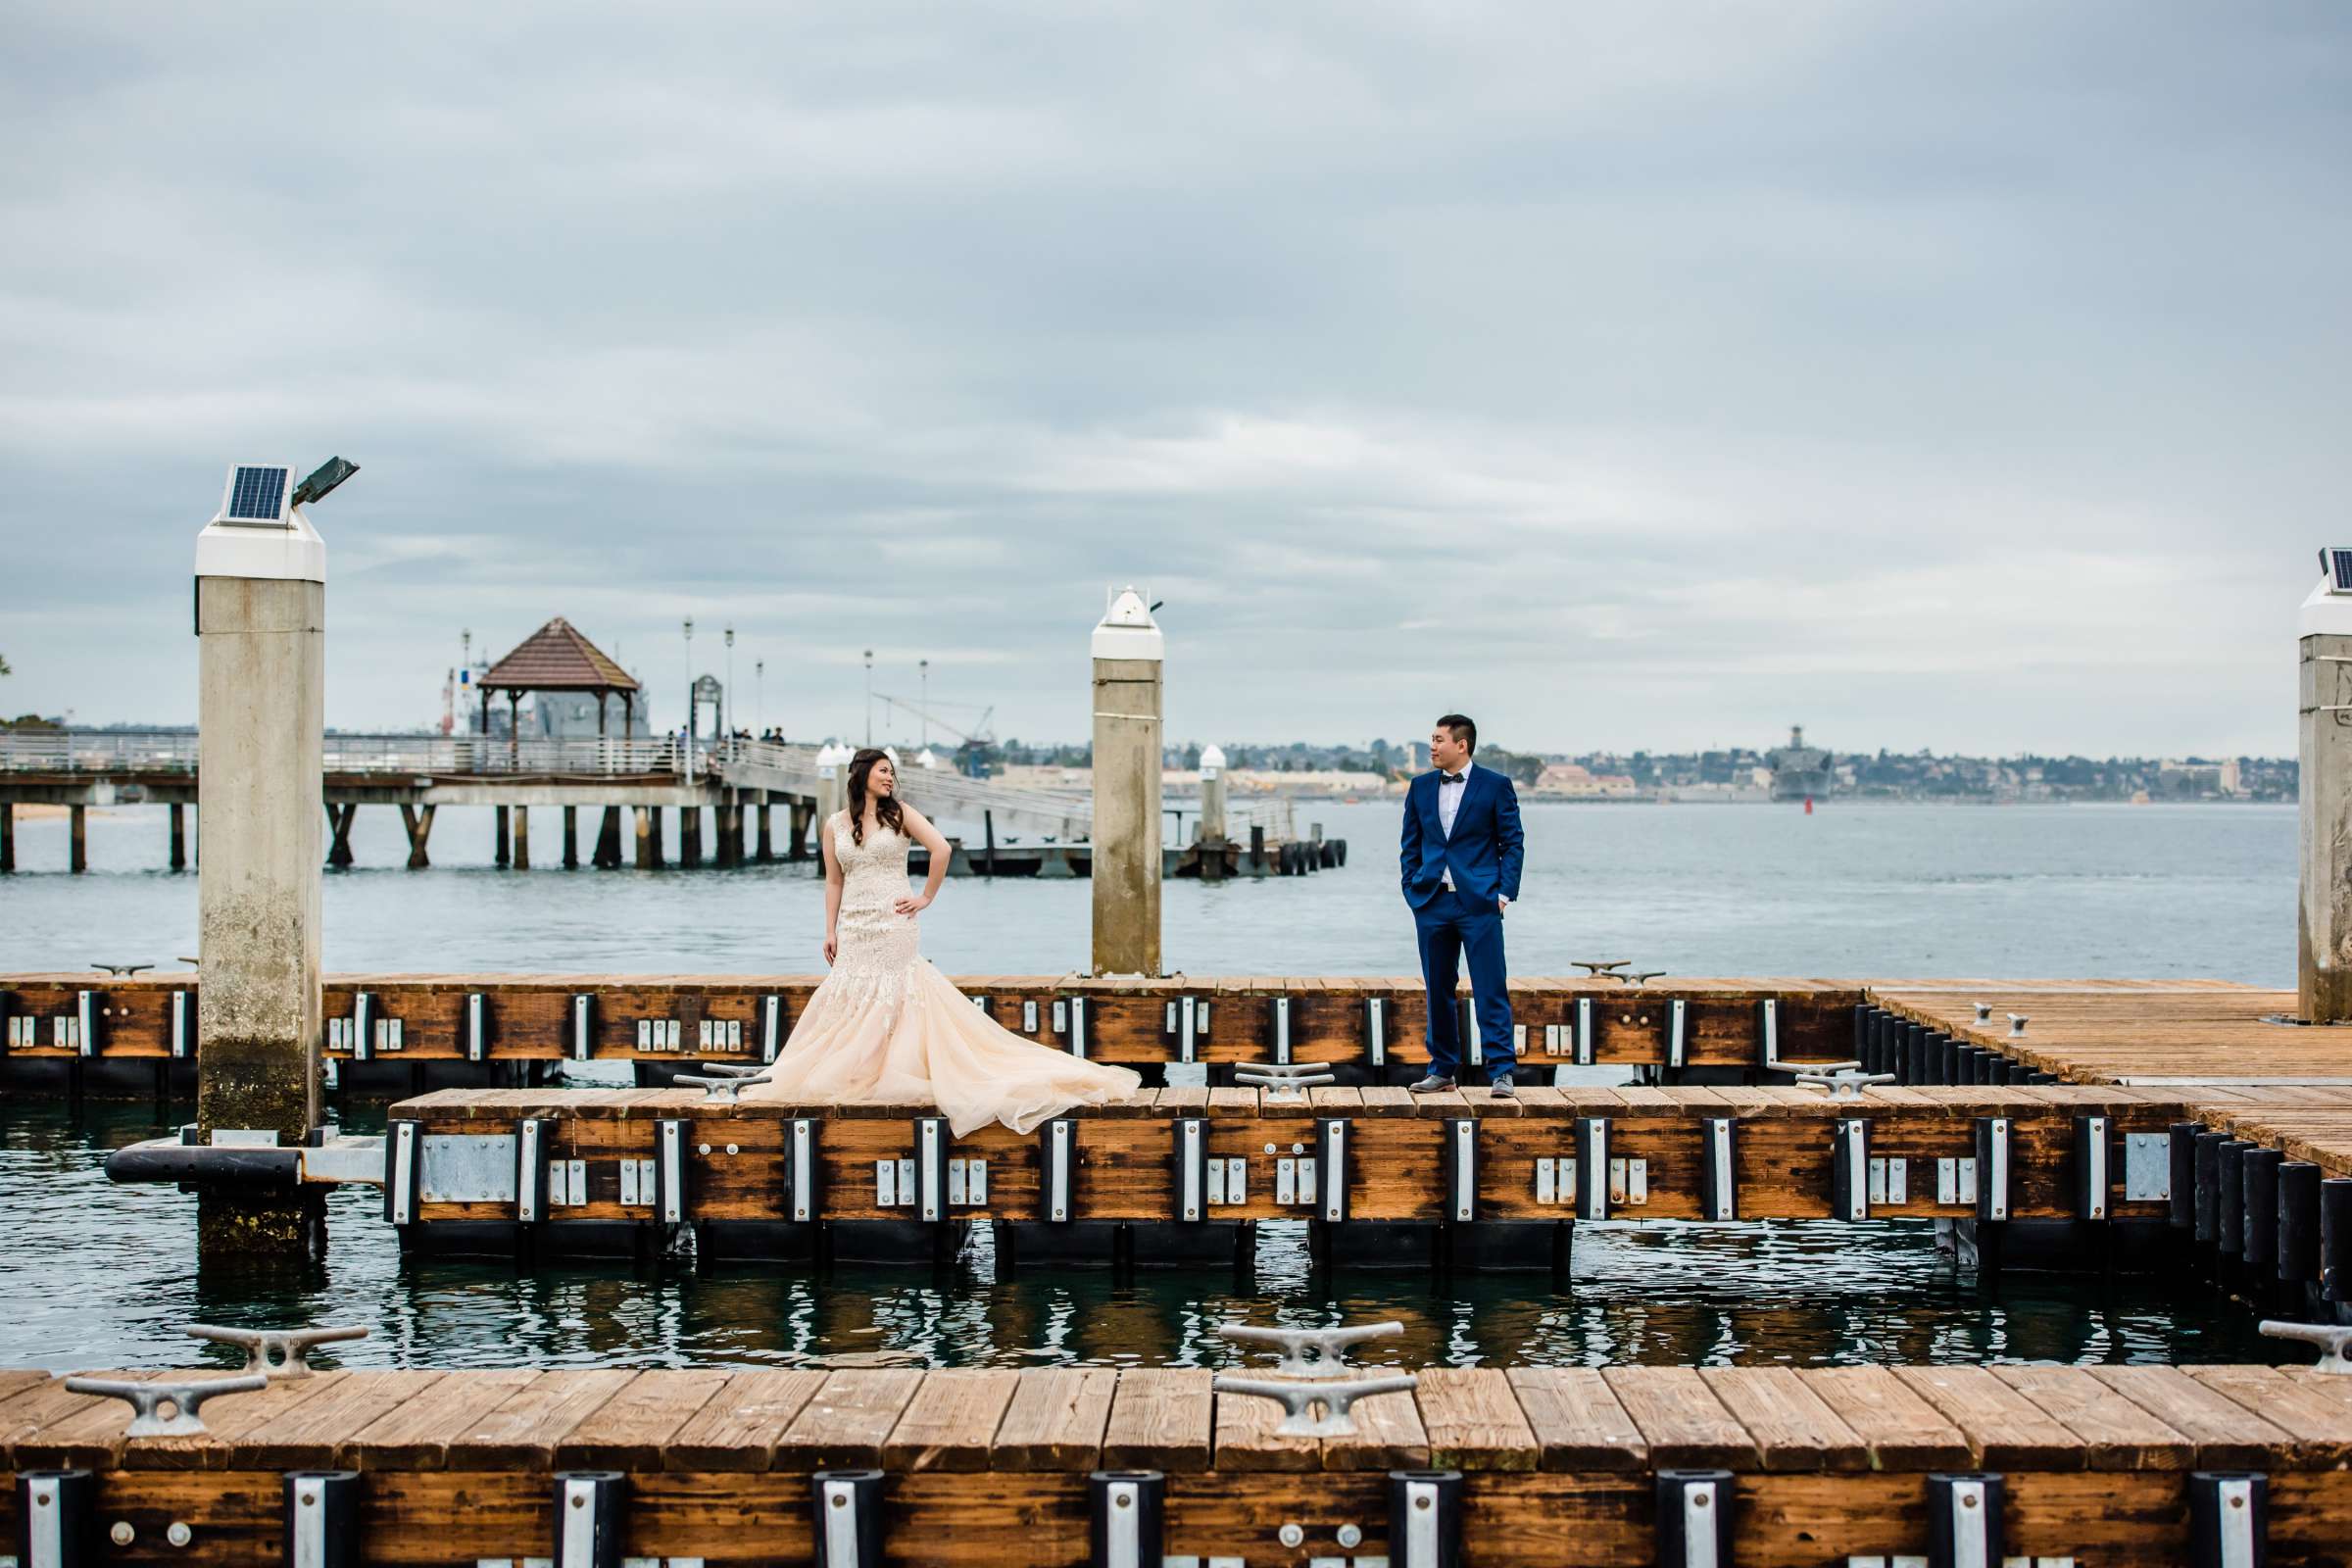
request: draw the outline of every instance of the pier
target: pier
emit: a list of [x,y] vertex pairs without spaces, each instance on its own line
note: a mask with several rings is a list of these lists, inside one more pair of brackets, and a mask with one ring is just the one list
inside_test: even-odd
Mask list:
[[[2335,1563],[2352,1543],[2352,1380],[2295,1367],[1420,1368],[1410,1389],[1363,1397],[1346,1434],[1286,1437],[1270,1402],[1217,1390],[1211,1370],[1176,1368],[323,1371],[208,1399],[201,1435],[126,1438],[123,1403],[70,1391],[42,1371],[0,1372],[0,1540],[61,1524],[107,1554],[27,1560],[240,1563],[289,1560],[342,1567],[366,1563],[757,1564],[952,1564],[974,1568],[1185,1568],[1271,1565],[1410,1568],[1739,1564],[1743,1568],[1886,1568],[1886,1564]],[[123,1374],[148,1381],[219,1376],[206,1372]]]
[[[526,870],[532,866],[531,810],[561,811],[559,862],[612,868],[744,864],[779,858],[804,859],[814,855],[813,825],[838,787],[818,747],[722,739],[697,745],[690,774],[682,748],[668,739],[586,738],[519,741],[485,735],[327,734],[320,793],[329,842],[325,864],[350,866],[353,816],[361,807],[397,808],[407,829],[409,869],[426,868],[436,812],[446,806],[495,808],[496,864]],[[0,871],[16,870],[15,806],[56,805],[71,808],[69,869],[87,870],[86,810],[142,802],[170,807],[170,867],[182,870],[201,855],[195,733],[58,730],[0,733]],[[1085,797],[1056,795],[910,766],[902,771],[901,796],[935,819],[981,829],[977,842],[962,842],[959,870],[973,874],[1090,875],[1093,803]],[[1339,863],[1345,847],[1295,833],[1290,802],[1277,799],[1231,806],[1231,841],[1220,841],[1218,875],[1297,874]],[[1198,875],[1207,847],[1187,841],[1164,850],[1164,874]],[[581,810],[600,812],[583,851]]]

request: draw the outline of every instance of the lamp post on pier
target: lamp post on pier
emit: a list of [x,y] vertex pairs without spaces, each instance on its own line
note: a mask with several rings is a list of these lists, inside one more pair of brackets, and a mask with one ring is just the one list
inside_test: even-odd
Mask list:
[[763,681],[764,660],[755,661],[756,704],[756,727],[762,736],[765,732],[763,697]]
[[682,624],[685,639],[689,702],[683,733],[681,763],[684,776],[691,779],[693,775],[693,750],[695,715],[694,674],[692,667],[691,643],[694,627],[693,617],[687,615]]
[[865,691],[864,745],[870,748],[872,744],[871,707],[872,703],[871,676],[873,651],[869,648],[863,652]]
[[928,658],[917,661],[920,673],[920,690],[922,707],[921,717],[921,744],[926,750],[928,742],[928,698],[927,691]]
[[733,734],[732,713],[733,676],[732,652],[735,641],[735,629],[730,625],[724,629],[723,638],[727,656],[727,684],[722,693],[722,699],[720,731],[729,743],[729,750],[731,755]]

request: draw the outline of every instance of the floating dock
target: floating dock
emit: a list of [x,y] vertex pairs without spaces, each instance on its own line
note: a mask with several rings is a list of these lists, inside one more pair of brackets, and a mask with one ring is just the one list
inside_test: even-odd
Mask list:
[[1413,1390],[1363,1398],[1349,1436],[1282,1437],[1274,1404],[1216,1392],[1207,1369],[369,1371],[323,1372],[208,1400],[204,1436],[125,1438],[123,1403],[70,1392],[44,1372],[0,1373],[0,1540],[64,1516],[89,1547],[30,1562],[571,1565],[929,1564],[1000,1568],[1521,1568],[1701,1563],[1751,1568],[2343,1562],[2352,1539],[2352,1379],[2265,1366],[1426,1369]]

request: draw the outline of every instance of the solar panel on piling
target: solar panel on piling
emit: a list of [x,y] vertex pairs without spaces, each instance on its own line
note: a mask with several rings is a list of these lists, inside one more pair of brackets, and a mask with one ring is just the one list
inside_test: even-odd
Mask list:
[[271,466],[239,466],[235,470],[225,514],[226,520],[253,522],[279,522],[283,520],[284,502],[290,471],[288,467]]

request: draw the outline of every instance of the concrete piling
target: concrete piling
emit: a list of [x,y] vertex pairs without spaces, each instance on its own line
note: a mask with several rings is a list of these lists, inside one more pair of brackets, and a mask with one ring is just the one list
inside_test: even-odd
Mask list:
[[2326,573],[2302,607],[2299,631],[2300,880],[2298,950],[2298,1009],[2306,1024],[2352,1021],[2352,593],[2335,589],[2336,576]]
[[399,806],[410,846],[407,867],[413,869],[429,868],[427,848],[436,807],[428,803],[420,808],[404,803]]
[[1228,830],[1228,782],[1225,776],[1227,759],[1220,748],[1212,744],[1203,751],[1199,761],[1200,804],[1198,832],[1200,869],[1204,880],[1223,880]]
[[1092,968],[1095,975],[1161,973],[1161,745],[1164,640],[1142,596],[1131,587],[1116,594],[1091,637],[1093,712]]
[[[221,840],[199,868],[200,973],[198,1136],[204,1141],[272,1139],[280,1148],[299,1146],[318,1121],[321,998],[319,961],[321,820],[317,804],[323,751],[323,548],[290,555],[282,576],[207,574],[207,564],[268,566],[269,561],[199,546],[197,591],[203,763],[198,783],[203,820]],[[322,1237],[323,1207],[316,1191],[199,1187],[199,1247],[202,1251],[307,1255]]]

